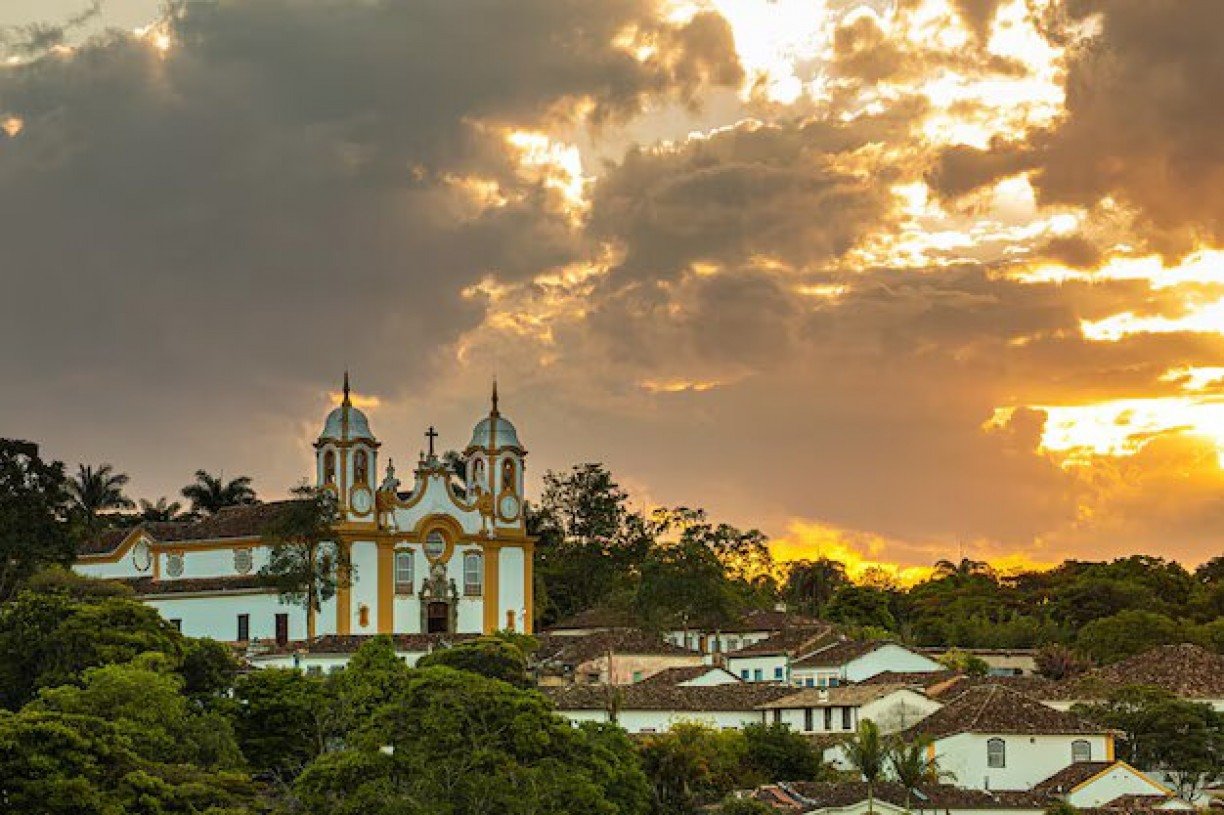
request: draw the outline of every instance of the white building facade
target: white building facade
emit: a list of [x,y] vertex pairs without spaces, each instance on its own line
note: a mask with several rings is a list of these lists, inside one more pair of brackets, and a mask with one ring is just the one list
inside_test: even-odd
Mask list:
[[[524,468],[526,454],[513,424],[500,415],[495,384],[490,413],[478,422],[461,456],[463,473],[457,473],[434,451],[435,432],[429,430],[429,453],[420,457],[411,490],[402,490],[390,460],[379,482],[379,444],[364,413],[352,404],[346,375],[342,402],[327,417],[315,447],[316,485],[333,492],[340,512],[334,544],[345,553],[352,570],[315,617],[314,635],[434,634],[441,635],[490,633],[501,629],[531,632],[533,615],[533,540],[525,533]],[[288,502],[229,508],[194,523],[150,523],[88,543],[79,555],[74,569],[89,576],[122,580],[187,635],[233,642],[302,640],[307,637],[307,615],[300,606],[286,605],[258,574],[270,555],[262,530]]]

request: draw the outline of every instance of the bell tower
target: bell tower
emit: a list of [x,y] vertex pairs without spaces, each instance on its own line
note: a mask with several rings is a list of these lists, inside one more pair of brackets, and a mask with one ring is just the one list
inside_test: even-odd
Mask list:
[[380,444],[371,433],[367,416],[352,403],[349,375],[345,370],[341,404],[328,414],[322,433],[314,445],[316,451],[317,485],[333,490],[344,519],[356,521],[374,521],[374,493],[377,468],[377,454]]

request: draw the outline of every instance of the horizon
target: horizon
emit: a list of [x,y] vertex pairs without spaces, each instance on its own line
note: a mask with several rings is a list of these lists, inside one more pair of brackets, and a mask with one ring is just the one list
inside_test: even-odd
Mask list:
[[[7,256],[0,336],[9,346],[0,373],[12,386],[0,411],[5,436],[30,440],[67,467],[108,463],[131,476],[130,497],[174,500],[195,470],[252,477],[261,498],[276,499],[312,473],[312,444],[349,368],[356,402],[404,478],[433,426],[441,449],[461,449],[487,408],[492,378],[527,450],[528,499],[538,498],[544,472],[602,461],[640,507],[701,506],[716,520],[766,532],[777,559],[828,557],[910,581],[940,559],[973,558],[1010,570],[1151,554],[1193,567],[1224,551],[1224,164],[1209,92],[1224,76],[1214,55],[1224,4],[1010,0],[627,0],[588,7],[531,0],[472,21],[457,4],[290,0],[192,5],[159,17],[157,0],[114,0],[89,16],[77,0],[25,0],[0,11],[0,242]],[[36,44],[18,27],[51,23]]]

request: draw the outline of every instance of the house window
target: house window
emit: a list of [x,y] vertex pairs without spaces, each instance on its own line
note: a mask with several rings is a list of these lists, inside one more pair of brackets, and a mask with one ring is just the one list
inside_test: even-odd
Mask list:
[[176,631],[182,632],[182,622],[181,618],[173,618],[168,621],[170,625],[174,627]]
[[397,594],[412,594],[414,579],[414,560],[412,551],[396,551],[395,556],[395,589]]
[[992,738],[987,741],[987,766],[991,768],[1004,768],[1006,765],[1006,749],[1004,740],[1000,738]]
[[833,712],[832,708],[825,707],[823,712],[824,716],[824,731],[831,731],[833,724]]
[[805,732],[811,732],[814,728],[814,710],[811,708],[804,708],[804,728]]
[[811,677],[807,677],[804,683],[805,686],[810,688],[815,686],[815,679]]
[[758,668],[753,670],[753,681],[763,681],[763,669]]
[[633,671],[632,676],[632,682],[637,683],[641,681],[643,677],[643,672],[639,670],[640,671]]
[[237,614],[237,640],[241,642],[249,641],[249,614]]
[[774,678],[777,680],[782,680],[784,677],[784,668],[780,666],[775,667],[774,674]]
[[742,680],[748,681],[750,677],[750,673],[749,669],[741,669],[740,674]]
[[781,709],[774,709],[772,713],[772,717],[774,725],[781,724],[782,720],[782,713]]
[[727,650],[730,651],[738,650],[739,646],[739,640],[735,638],[728,639]]
[[852,729],[852,709],[849,707],[842,707],[842,730],[848,730]]
[[464,556],[464,595],[469,596],[481,596],[483,585],[483,558],[480,553],[470,552]]
[[1072,742],[1071,749],[1073,763],[1088,762],[1092,760],[1090,741],[1079,739]]

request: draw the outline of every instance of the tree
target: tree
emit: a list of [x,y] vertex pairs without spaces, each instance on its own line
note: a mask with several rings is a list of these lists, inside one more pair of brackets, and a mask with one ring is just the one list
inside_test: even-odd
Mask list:
[[897,629],[897,621],[891,610],[891,604],[893,593],[887,590],[866,586],[846,585],[837,590],[826,608],[826,615],[830,620],[848,625],[871,627],[892,631]]
[[959,649],[954,648],[939,656],[937,661],[946,668],[977,677],[986,676],[989,672],[989,664],[982,658]]
[[182,661],[179,671],[184,681],[184,693],[198,700],[205,701],[226,695],[232,688],[241,666],[230,646],[209,638],[189,639],[185,641]]
[[717,815],[776,815],[777,810],[761,801],[750,798],[729,798],[717,808]]
[[177,666],[182,658],[184,638],[152,608],[127,596],[88,596],[78,600],[66,593],[25,591],[9,604],[0,608],[0,705],[15,711],[30,700],[40,688],[76,682],[86,669],[111,663],[127,662],[146,652],[161,652]]
[[163,653],[143,654],[128,663],[106,665],[88,669],[83,674],[79,686],[75,684],[43,689],[25,709],[95,717],[114,723],[119,734],[143,759],[180,764],[192,764],[210,769],[237,769],[241,759],[229,721],[218,715],[191,709],[183,692],[184,680],[172,670],[176,667]]
[[297,500],[288,503],[264,528],[263,536],[270,549],[268,563],[258,572],[268,584],[276,589],[282,602],[300,605],[306,613],[307,638],[313,640],[315,636],[315,619],[324,602],[333,597],[338,589],[350,585],[353,569],[345,548],[334,542],[334,527],[340,518],[334,493],[328,489],[303,485],[292,491]]
[[749,724],[744,727],[743,732],[747,749],[746,764],[758,773],[762,783],[780,780],[793,781],[809,781],[818,779],[823,767],[821,759],[804,736],[781,724]]
[[233,728],[241,752],[254,772],[284,781],[292,780],[316,757],[323,753],[329,741],[336,733],[328,727],[331,702],[325,689],[324,680],[292,669],[266,668],[239,677],[234,688]]
[[874,789],[883,771],[886,758],[886,750],[877,725],[869,719],[861,720],[855,735],[843,742],[844,755],[849,764],[856,769],[867,783],[868,797],[868,813],[874,812]]
[[719,731],[696,723],[681,723],[673,726],[668,732],[651,736],[640,745],[639,754],[642,766],[650,785],[654,813],[661,815],[691,815],[700,807],[720,800],[734,789],[759,783],[761,778],[747,766],[748,742],[742,731]]
[[222,477],[216,477],[201,469],[195,472],[195,482],[182,488],[181,495],[190,502],[192,512],[196,514],[214,514],[224,508],[232,506],[249,505],[259,503],[256,494],[251,485],[251,477],[241,476],[225,482]]
[[1035,656],[1035,661],[1038,673],[1045,678],[1056,681],[1065,680],[1086,672],[1091,666],[1089,662],[1065,646],[1057,643],[1045,646],[1038,650]]
[[1181,642],[1184,636],[1181,627],[1176,621],[1157,613],[1139,610],[1127,610],[1112,616],[1092,621],[1082,628],[1076,638],[1076,647],[1078,651],[1101,663],[1109,663],[1118,661],[1158,646]]
[[472,641],[461,642],[451,646],[437,649],[421,658],[417,667],[444,666],[473,673],[504,681],[521,688],[529,687],[531,683],[527,673],[527,662],[525,653],[510,642],[495,636],[485,636]]
[[500,813],[507,815],[575,812],[638,815],[648,809],[645,779],[634,763],[631,745],[622,731],[603,725],[574,726],[554,714],[542,695],[470,673],[435,667],[415,671],[393,699],[376,710],[369,721],[348,736],[344,748],[317,758],[293,785],[300,812],[330,812],[339,815],[388,815],[407,811],[446,815]]
[[62,512],[67,495],[63,465],[59,462],[45,462],[39,457],[38,446],[29,442],[0,439],[0,603],[10,600],[24,583],[40,569],[50,565],[71,563],[75,556],[75,542],[70,534]]
[[1126,735],[1121,757],[1133,766],[1166,771],[1173,777],[1179,794],[1188,799],[1204,784],[1224,778],[1224,713],[1215,712],[1210,705],[1186,701],[1157,687],[1126,686],[1112,690],[1100,703],[1076,706],[1076,711],[1093,720],[1121,731]]
[[122,491],[130,479],[128,475],[115,472],[111,464],[103,464],[95,467],[82,464],[78,466],[77,474],[65,483],[72,510],[80,515],[88,533],[95,533],[102,524],[101,515],[105,512],[131,508],[135,505]]
[[888,746],[886,753],[887,764],[896,780],[905,787],[906,800],[905,805],[906,811],[910,809],[912,791],[924,782],[933,783],[952,777],[951,773],[941,770],[937,762],[930,754],[931,738],[924,736],[920,736],[911,741],[896,741]]
[[156,504],[145,499],[140,499],[139,504],[140,510],[139,517],[140,521],[155,522],[166,522],[179,519],[183,504],[177,501],[171,502],[164,496],[158,499]]
[[794,561],[788,564],[784,592],[788,602],[799,610],[813,616],[820,615],[838,590],[850,583],[844,563],[823,557],[813,561],[806,560]]
[[972,560],[963,556],[959,562],[943,559],[937,561],[934,565],[933,579],[940,579],[952,578],[958,580],[963,580],[977,576],[993,576],[993,570],[987,562]]

